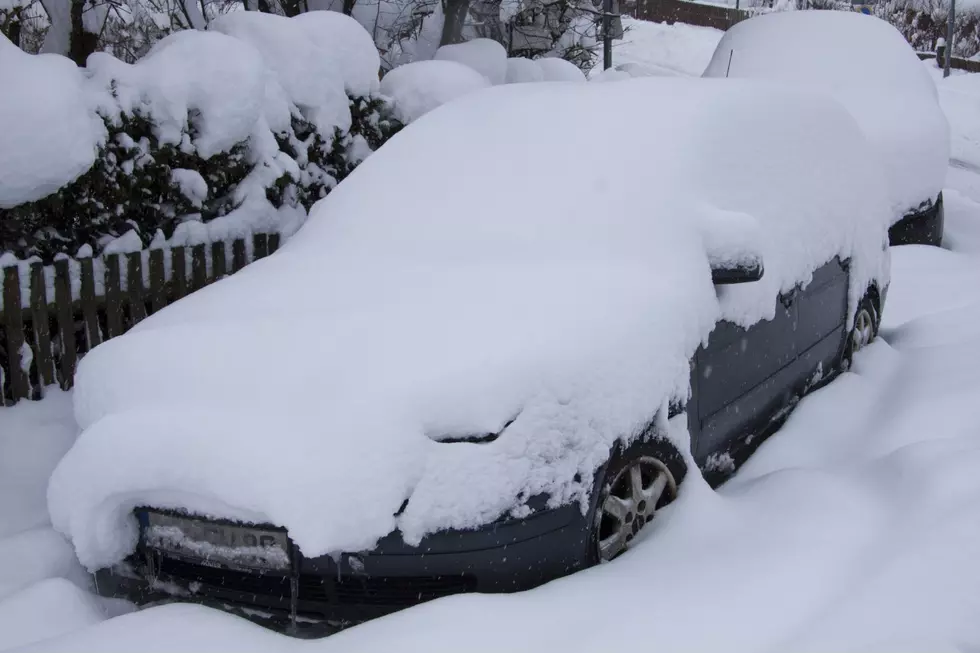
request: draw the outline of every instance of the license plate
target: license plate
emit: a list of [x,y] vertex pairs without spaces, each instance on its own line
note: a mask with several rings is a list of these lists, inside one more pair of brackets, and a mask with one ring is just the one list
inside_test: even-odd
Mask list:
[[243,525],[234,525],[149,511],[142,535],[144,546],[160,552],[209,566],[269,570],[290,570],[288,537],[284,531],[257,528]]

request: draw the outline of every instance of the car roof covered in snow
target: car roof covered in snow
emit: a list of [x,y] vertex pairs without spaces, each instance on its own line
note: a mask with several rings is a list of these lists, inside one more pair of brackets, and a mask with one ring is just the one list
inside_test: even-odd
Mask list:
[[949,132],[946,118],[938,102],[937,89],[921,61],[901,34],[885,21],[855,12],[825,11],[768,13],[737,24],[723,35],[704,76],[767,79],[832,95],[850,111],[875,149],[879,163],[887,177],[893,222],[925,201],[934,200],[943,187],[949,154]]
[[[475,92],[430,112],[398,134],[315,206],[307,223],[273,255],[176,303],[84,357],[76,379],[76,416],[84,431],[52,478],[49,495],[54,526],[72,538],[82,563],[97,568],[129,553],[137,531],[128,510],[141,503],[282,524],[306,555],[363,550],[397,527],[410,543],[439,528],[473,528],[513,510],[518,498],[547,493],[556,504],[585,500],[594,471],[617,440],[633,437],[669,399],[687,396],[690,357],[721,316],[747,324],[773,316],[777,291],[806,280],[816,267],[837,255],[851,258],[852,307],[872,279],[887,276],[886,206],[880,182],[854,173],[871,165],[864,141],[848,114],[830,99],[744,81],[636,79],[606,84],[515,84]],[[710,280],[709,260],[737,259],[760,252],[766,265],[762,281],[716,290]],[[489,445],[437,443],[443,436],[499,432],[506,431]],[[622,120],[624,107],[643,107],[644,123]]]

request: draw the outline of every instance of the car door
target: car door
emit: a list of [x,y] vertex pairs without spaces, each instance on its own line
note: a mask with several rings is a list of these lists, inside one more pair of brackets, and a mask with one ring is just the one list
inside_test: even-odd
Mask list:
[[696,353],[692,370],[692,390],[695,396],[693,403],[697,412],[695,458],[701,464],[713,453],[726,451],[734,441],[764,426],[774,413],[787,403],[790,399],[779,373],[790,366],[798,356],[796,332],[798,318],[797,293],[788,293],[777,301],[774,318],[763,320],[747,329],[726,321],[719,322],[704,345]]
[[841,352],[846,322],[848,302],[849,268],[848,262],[836,257],[816,270],[810,282],[799,292],[797,302],[799,316],[797,337],[800,355],[796,362],[795,381],[802,386],[800,390],[812,381],[821,378],[830,372],[837,363]]

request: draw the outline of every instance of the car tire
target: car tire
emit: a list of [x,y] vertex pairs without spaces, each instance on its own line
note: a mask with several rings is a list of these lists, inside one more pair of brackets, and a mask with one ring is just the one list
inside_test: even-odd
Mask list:
[[854,318],[852,327],[845,342],[842,366],[843,371],[849,370],[855,354],[873,342],[878,333],[880,317],[876,304],[870,294],[866,294],[859,303]]
[[598,493],[590,523],[588,562],[595,564],[611,561],[627,550],[639,531],[653,520],[657,512],[675,499],[679,488],[687,473],[687,465],[682,455],[674,445],[665,439],[656,437],[638,440],[624,449],[617,445],[608,463],[599,475],[596,485]]

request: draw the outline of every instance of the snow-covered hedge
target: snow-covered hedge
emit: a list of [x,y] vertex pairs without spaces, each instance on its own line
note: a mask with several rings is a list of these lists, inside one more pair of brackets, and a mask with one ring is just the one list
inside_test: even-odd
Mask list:
[[146,56],[131,66],[103,52],[92,56],[82,71],[61,57],[25,55],[0,36],[0,85],[12,90],[0,108],[0,251],[49,261],[61,252],[71,255],[86,244],[98,252],[125,233],[130,246],[151,244],[186,244],[224,239],[254,231],[294,232],[302,223],[309,208],[400,127],[379,91],[379,59],[370,36],[350,17],[331,12],[314,12],[294,19],[245,11],[216,20],[209,31],[178,32],[157,43]]

